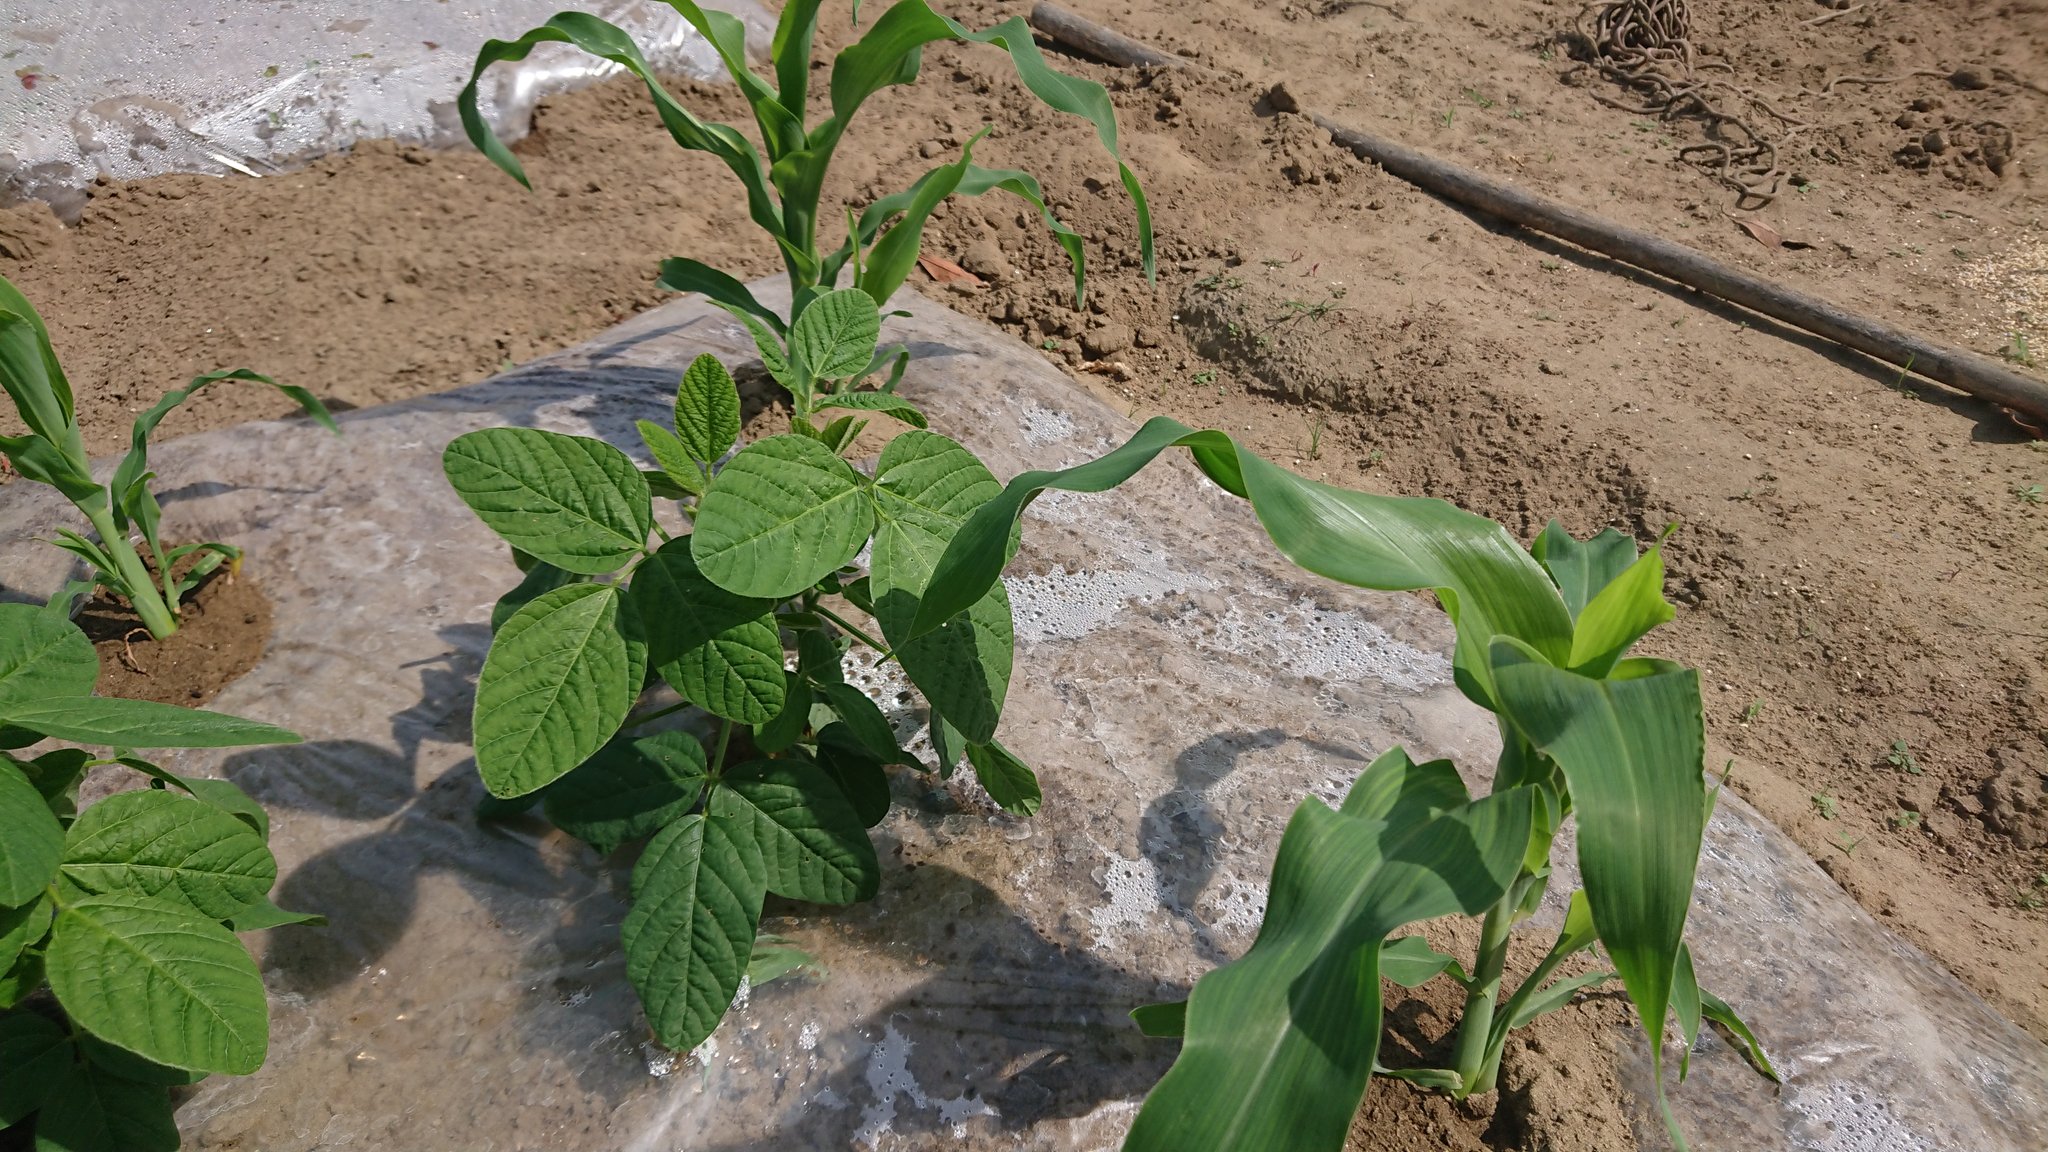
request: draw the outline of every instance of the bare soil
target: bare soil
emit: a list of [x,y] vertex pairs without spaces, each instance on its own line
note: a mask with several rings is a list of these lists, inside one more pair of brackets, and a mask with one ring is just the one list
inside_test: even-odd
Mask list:
[[[1159,228],[1159,282],[1140,275],[1129,207],[1085,127],[1035,106],[992,50],[930,49],[921,84],[873,99],[844,148],[832,195],[857,202],[900,188],[992,122],[976,160],[1038,173],[1060,215],[1089,237],[1090,303],[1075,312],[1064,257],[1017,201],[961,202],[936,215],[926,243],[986,282],[923,288],[1016,334],[1130,413],[1225,427],[1264,453],[1335,483],[1449,499],[1531,537],[1552,517],[1580,535],[1612,524],[1648,542],[1672,522],[1669,593],[1682,607],[1659,649],[1704,669],[1713,756],[1733,762],[1732,786],[1794,836],[1855,898],[2037,1036],[2048,1037],[2048,597],[2044,599],[2048,450],[1993,409],[1644,274],[1455,209],[1357,160],[1264,98],[1280,79],[1309,108],[1497,175],[1894,323],[1989,354],[2048,355],[2048,238],[2040,173],[2048,163],[2048,6],[2034,0],[1877,0],[1817,25],[1832,7],[1739,0],[1694,2],[1694,46],[1805,123],[1780,149],[1793,180],[1756,217],[1805,248],[1768,248],[1731,221],[1734,195],[1677,156],[1702,130],[1612,107],[1628,95],[1571,62],[1572,5],[1531,0],[1074,1],[1074,9],[1228,74],[1159,73],[1064,62],[1109,84]],[[641,90],[619,81],[549,102],[519,150],[536,185],[530,195],[474,154],[369,146],[263,181],[176,177],[98,187],[75,229],[32,207],[0,216],[0,269],[41,306],[67,364],[94,450],[119,447],[130,414],[187,374],[242,363],[353,406],[459,385],[583,338],[663,297],[652,281],[658,258],[685,253],[748,276],[779,269],[717,164],[667,146]],[[1374,1093],[1410,1135],[1359,1137],[1363,1147],[1551,1146],[1593,1092],[1556,1078],[1589,1064],[1540,1027],[1513,1055],[1505,1099],[1551,1100],[1539,1139],[1394,1087]],[[285,411],[269,392],[210,390],[165,421],[175,434]],[[731,91],[678,83],[691,106],[737,124],[747,119]],[[1024,12],[1024,3],[950,0],[947,10],[972,25]],[[1598,1008],[1567,1034],[1599,1044]],[[1982,143],[1990,122],[2011,129],[2013,148]]]
[[204,704],[253,667],[261,657],[271,630],[272,610],[258,583],[245,573],[231,576],[222,568],[185,596],[178,630],[162,641],[151,637],[127,602],[102,591],[84,606],[75,619],[93,643],[101,662],[96,690],[102,694],[192,707]]

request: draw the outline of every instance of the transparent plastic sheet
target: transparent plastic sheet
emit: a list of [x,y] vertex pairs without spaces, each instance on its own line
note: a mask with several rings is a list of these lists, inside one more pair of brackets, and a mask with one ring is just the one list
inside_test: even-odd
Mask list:
[[[297,0],[288,4],[250,0],[12,0],[0,22],[0,57],[15,74],[0,87],[0,201],[43,198],[74,219],[86,185],[99,175],[127,179],[172,172],[259,175],[374,137],[424,144],[451,144],[463,137],[454,102],[485,39],[514,37],[568,6],[564,0]],[[485,114],[502,134],[523,135],[539,97],[607,77],[619,68],[563,45],[550,43],[520,63],[500,65],[489,74],[481,94]],[[709,44],[659,0],[592,0],[577,6],[625,27],[658,69],[704,78],[721,74]],[[750,45],[765,53],[773,22],[754,0],[711,3],[748,21]]]
[[[754,358],[747,335],[725,315],[689,298],[645,314],[580,347],[467,389],[347,415],[342,439],[300,422],[254,424],[166,443],[152,457],[171,484],[170,531],[240,543],[277,609],[265,659],[215,706],[302,730],[306,746],[176,757],[176,771],[230,776],[271,808],[284,905],[325,912],[332,926],[255,935],[275,1013],[272,1058],[257,1076],[208,1080],[182,1105],[181,1122],[198,1147],[516,1149],[1112,1149],[1174,1050],[1142,1038],[1124,1016],[1133,1005],[1181,995],[1198,975],[1249,946],[1263,908],[1271,851],[1301,795],[1337,799],[1371,756],[1393,744],[1483,767],[1496,749],[1491,724],[1450,686],[1450,631],[1421,598],[1360,593],[1301,576],[1276,556],[1249,511],[1177,460],[1156,464],[1117,493],[1040,499],[1010,577],[1020,641],[1003,738],[1041,772],[1046,804],[1031,821],[1000,815],[968,777],[896,776],[898,805],[877,832],[885,879],[874,903],[836,911],[771,904],[764,925],[816,955],[822,972],[749,989],[713,1038],[691,1055],[649,1045],[616,942],[631,854],[607,861],[535,821],[479,828],[466,725],[491,604],[517,577],[506,553],[441,480],[440,450],[461,431],[503,423],[596,434],[634,446],[631,418],[664,414],[682,365],[704,350],[735,364]],[[1727,795],[1710,830],[1692,936],[1702,981],[1749,1017],[1790,1082],[1774,1092],[1710,1034],[1671,1098],[1699,1148],[2039,1152],[2048,1115],[2048,1051],[1851,903],[1790,841]],[[1010,338],[906,293],[912,315],[884,332],[917,353],[902,390],[1003,474],[1076,462],[1123,440],[1133,427]],[[34,540],[64,520],[56,503],[18,483],[0,494],[0,565],[12,596],[56,587],[65,557]],[[1645,1148],[1660,1148],[1639,1041],[1619,1036]],[[916,701],[871,673],[907,733]]]

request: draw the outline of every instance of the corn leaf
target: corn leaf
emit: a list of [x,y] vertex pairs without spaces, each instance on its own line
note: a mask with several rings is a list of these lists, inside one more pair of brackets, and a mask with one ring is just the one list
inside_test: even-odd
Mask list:
[[126,519],[135,519],[156,551],[156,520],[161,513],[148,489],[148,439],[167,414],[206,386],[228,380],[258,383],[271,386],[287,396],[324,427],[339,435],[339,429],[323,403],[306,388],[281,384],[271,378],[246,369],[221,370],[194,377],[186,387],[168,392],[154,405],[137,417],[132,427],[130,449],[118,465],[109,484],[118,526],[126,527]]
[[1364,777],[1392,774],[1427,796],[1396,788],[1348,813],[1333,811],[1313,798],[1304,801],[1289,822],[1275,862],[1268,908],[1258,939],[1245,957],[1201,977],[1187,1001],[1182,1053],[1142,1107],[1124,1146],[1130,1152],[1194,1152],[1205,1149],[1257,1152],[1340,1146],[1372,1075],[1381,1032],[1380,956],[1384,937],[1404,923],[1451,913],[1475,914],[1499,899],[1517,872],[1528,833],[1529,792],[1519,788],[1444,810],[1433,804],[1444,782],[1438,767],[1409,765],[1404,757],[1369,767]]
[[1593,922],[1650,1038],[1660,1095],[1662,1082],[1661,1045],[1703,833],[1705,798],[1703,768],[1704,734],[1697,671],[1647,659],[1622,661],[1604,681],[1561,670],[1515,639],[1499,639],[1492,646],[1493,670],[1503,716],[1524,736],[1559,765],[1568,781],[1578,823],[1578,857]]
[[1595,595],[1636,561],[1637,555],[1634,539],[1610,527],[1583,542],[1575,540],[1553,519],[1531,545],[1531,553],[1557,585],[1575,620]]

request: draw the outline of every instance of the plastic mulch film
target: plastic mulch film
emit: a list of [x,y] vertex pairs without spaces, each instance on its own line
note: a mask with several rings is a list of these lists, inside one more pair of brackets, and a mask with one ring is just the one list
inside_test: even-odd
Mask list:
[[[80,190],[98,176],[128,179],[175,171],[254,176],[371,138],[440,145],[463,137],[454,102],[485,39],[511,39],[567,6],[562,0],[297,0],[292,4],[239,0],[32,0],[7,6],[0,18],[0,57],[14,73],[0,94],[0,202],[43,198],[68,217],[83,203]],[[550,43],[522,62],[494,67],[481,90],[484,113],[507,136],[523,134],[539,97],[613,74],[619,68],[563,45]],[[657,68],[702,78],[721,74],[714,51],[672,8],[655,0],[594,0],[579,6],[626,28]],[[754,0],[712,3],[748,21],[750,44],[764,51],[773,23]]]
[[[1033,820],[1001,815],[970,778],[897,774],[897,806],[876,832],[885,876],[873,903],[824,911],[771,902],[763,925],[816,956],[817,970],[746,990],[714,1037],[690,1054],[654,1047],[627,981],[617,939],[631,852],[607,860],[537,821],[479,827],[467,724],[492,601],[517,579],[508,555],[442,481],[441,448],[460,432],[504,423],[599,435],[636,447],[630,420],[667,411],[681,367],[706,350],[736,364],[754,358],[747,335],[725,315],[690,298],[650,312],[583,346],[464,390],[347,415],[339,439],[303,422],[257,424],[166,442],[152,460],[178,488],[167,531],[242,544],[276,611],[266,655],[215,706],[304,732],[305,746],[175,756],[174,771],[231,777],[272,811],[282,905],[326,913],[331,926],[255,936],[274,1009],[273,1053],[256,1076],[208,1079],[182,1104],[181,1125],[199,1147],[513,1149],[1112,1149],[1175,1049],[1140,1036],[1124,1015],[1134,1005],[1180,996],[1197,976],[1249,947],[1263,910],[1267,872],[1285,820],[1305,793],[1336,801],[1371,757],[1393,744],[1474,766],[1492,763],[1492,724],[1452,688],[1449,628],[1422,598],[1361,593],[1302,576],[1275,555],[1248,509],[1173,460],[1104,496],[1049,495],[1034,505],[1010,577],[1019,649],[1002,738],[1041,773],[1046,802]],[[1752,1020],[1789,1083],[1774,1091],[1709,1034],[1671,1098],[1699,1147],[1850,1152],[2039,1152],[2048,1115],[2048,1051],[1855,906],[1794,844],[1728,795],[1712,823],[1690,935],[1703,982]],[[1003,474],[1076,462],[1125,439],[1132,427],[1015,341],[906,293],[911,314],[884,334],[917,354],[902,390]],[[0,494],[0,566],[14,595],[54,589],[66,558],[42,543],[65,510],[19,483]],[[910,733],[919,705],[901,684],[870,670],[866,677]],[[1633,1093],[1646,1087],[1640,1041],[1616,1034]]]

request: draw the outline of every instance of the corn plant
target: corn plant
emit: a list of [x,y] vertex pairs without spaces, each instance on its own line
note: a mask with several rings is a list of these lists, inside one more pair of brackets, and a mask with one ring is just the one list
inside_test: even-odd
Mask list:
[[[77,507],[97,536],[97,541],[65,529],[53,543],[86,561],[92,578],[74,585],[59,600],[67,605],[97,585],[127,599],[150,634],[160,640],[177,631],[181,597],[222,564],[239,565],[241,551],[222,542],[206,541],[165,548],[160,537],[161,508],[150,486],[157,476],[148,466],[148,439],[167,413],[205,386],[229,379],[275,386],[325,426],[338,431],[322,403],[310,393],[244,369],[218,371],[194,378],[186,387],[170,392],[134,421],[129,449],[105,485],[94,479],[75,412],[73,396],[41,319],[23,295],[9,282],[0,277],[0,382],[27,432],[20,435],[0,435],[0,451],[23,478],[52,485]],[[135,546],[138,535],[147,558]]]
[[[479,676],[474,717],[476,760],[496,815],[540,803],[553,822],[602,852],[651,836],[632,877],[633,908],[621,928],[629,975],[660,1043],[686,1050],[711,1035],[745,979],[788,968],[790,948],[756,933],[765,895],[838,905],[874,896],[880,868],[868,831],[888,813],[892,765],[950,773],[964,760],[1000,807],[1030,815],[1042,800],[1035,773],[995,738],[1012,669],[1014,627],[1006,591],[988,586],[938,627],[907,637],[936,560],[962,519],[1002,487],[969,449],[929,430],[924,414],[893,392],[909,354],[878,347],[882,308],[915,266],[927,218],[945,197],[1007,191],[1034,205],[1071,258],[1078,301],[1086,281],[1082,240],[1053,216],[1033,176],[975,166],[970,139],[959,158],[846,218],[846,241],[829,253],[819,247],[820,201],[827,171],[854,113],[879,89],[916,81],[924,44],[954,39],[1004,47],[1026,86],[1049,106],[1087,118],[1114,157],[1117,125],[1105,90],[1048,68],[1021,19],[973,33],[913,0],[893,5],[832,63],[828,116],[806,126],[811,49],[822,4],[795,0],[785,6],[771,47],[772,79],[747,67],[743,25],[729,14],[669,1],[714,47],[752,108],[765,155],[736,128],[700,121],[660,86],[629,36],[595,16],[564,12],[513,41],[488,41],[458,105],[472,142],[524,184],[524,171],[477,113],[477,80],[492,63],[521,59],[542,42],[567,42],[640,76],[677,144],[717,155],[740,180],[753,220],[777,242],[792,290],[789,315],[777,315],[732,276],[689,258],[662,263],[664,286],[702,293],[747,326],[768,372],[791,397],[791,430],[733,449],[741,431],[741,399],[726,367],[703,355],[681,375],[671,422],[639,421],[649,471],[606,442],[528,429],[489,429],[457,438],[443,456],[450,484],[511,547],[525,577],[493,612],[494,640]],[[882,710],[845,676],[853,645],[898,668],[929,704],[930,766],[905,751]],[[849,461],[871,413],[907,424],[866,471]],[[716,723],[705,739],[649,726],[692,705]],[[1136,207],[1145,269],[1153,271],[1151,227],[1139,183],[1118,163]],[[654,500],[670,501],[686,530],[671,534],[653,515]],[[665,685],[681,699],[640,705],[645,690]]]
[[[564,12],[513,41],[487,41],[457,105],[468,136],[494,163],[526,185],[525,170],[483,119],[477,104],[478,81],[490,64],[524,59],[538,43],[564,42],[618,65],[644,81],[669,134],[681,148],[714,154],[741,182],[751,218],[778,246],[793,297],[789,317],[777,315],[731,275],[689,258],[672,258],[661,264],[660,284],[673,290],[700,292],[747,324],[766,359],[792,392],[800,425],[816,406],[817,368],[783,343],[806,309],[845,277],[883,308],[917,263],[925,225],[933,209],[950,196],[1005,191],[1029,202],[1070,257],[1078,306],[1086,287],[1083,239],[1054,216],[1037,179],[1024,171],[987,169],[972,163],[972,140],[956,162],[933,168],[902,192],[881,198],[856,213],[847,207],[843,242],[829,250],[821,246],[821,224],[832,239],[843,231],[820,207],[826,175],[847,129],[864,101],[885,87],[916,82],[925,45],[956,40],[1006,49],[1023,85],[1050,108],[1087,118],[1112,157],[1118,157],[1117,126],[1107,92],[1100,86],[1050,69],[1021,17],[976,32],[934,12],[924,0],[901,0],[886,10],[857,41],[836,54],[831,69],[827,116],[808,124],[812,46],[823,6],[821,0],[791,0],[782,10],[770,48],[773,77],[762,77],[748,65],[743,22],[727,13],[682,0],[666,0],[713,48],[752,109],[761,147],[730,125],[701,121],[659,84],[633,40],[616,26],[586,13]],[[1145,274],[1155,275],[1152,227],[1144,194],[1132,170],[1118,158],[1119,176],[1135,207]],[[901,365],[906,354],[897,348],[880,359]]]
[[[1659,547],[1638,555],[1633,540],[1611,530],[1578,542],[1553,523],[1526,552],[1496,523],[1437,500],[1369,495],[1304,480],[1239,447],[1225,435],[1155,418],[1112,454],[1063,472],[1028,472],[974,512],[949,543],[905,636],[913,641],[997,582],[1024,507],[1045,488],[1090,492],[1113,488],[1169,447],[1186,446],[1210,480],[1250,502],[1279,550],[1305,569],[1357,587],[1433,591],[1456,627],[1454,679],[1465,696],[1494,715],[1503,745],[1489,794],[1474,800],[1449,760],[1416,763],[1398,747],[1374,760],[1336,811],[1312,797],[1297,807],[1277,850],[1267,911],[1247,955],[1200,978],[1187,1002],[1143,1007],[1133,1014],[1146,1032],[1183,1038],[1179,1057],[1139,1112],[1124,1147],[1131,1150],[1339,1149],[1373,1074],[1393,1075],[1459,1098],[1494,1090],[1508,1033],[1607,980],[1621,981],[1650,1040],[1660,1105],[1667,1014],[1674,1012],[1688,1051],[1704,1018],[1719,1023],[1762,1071],[1775,1077],[1754,1038],[1728,1005],[1699,990],[1683,935],[1705,823],[1714,800],[1705,783],[1702,708],[1696,670],[1627,652],[1644,635],[1670,618]],[[1450,1067],[1389,1070],[1380,1066],[1381,976],[1407,986],[1449,978],[1465,992]],[[1535,912],[1549,884],[1552,841],[1566,818],[1576,818],[1582,889],[1571,894],[1561,934],[1538,967],[1510,988],[1505,971],[1510,928]],[[1399,931],[1417,921],[1449,915],[1484,917],[1476,954],[1464,964]],[[1567,960],[1597,951],[1600,967],[1560,977]]]
[[[267,1001],[258,969],[234,933],[319,920],[280,909],[267,896],[277,876],[264,809],[227,780],[179,777],[133,754],[137,748],[211,748],[298,742],[291,732],[223,714],[91,695],[99,666],[93,646],[59,607],[0,604],[0,955],[0,1127],[33,1131],[36,1148],[76,1152],[174,1152],[180,1146],[168,1088],[197,1082],[208,1073],[247,1074],[261,1066],[267,1049]],[[86,772],[114,765],[146,776],[151,787],[119,793],[79,810],[76,795]],[[46,737],[68,745],[31,754]],[[72,744],[106,746],[102,756]]]

